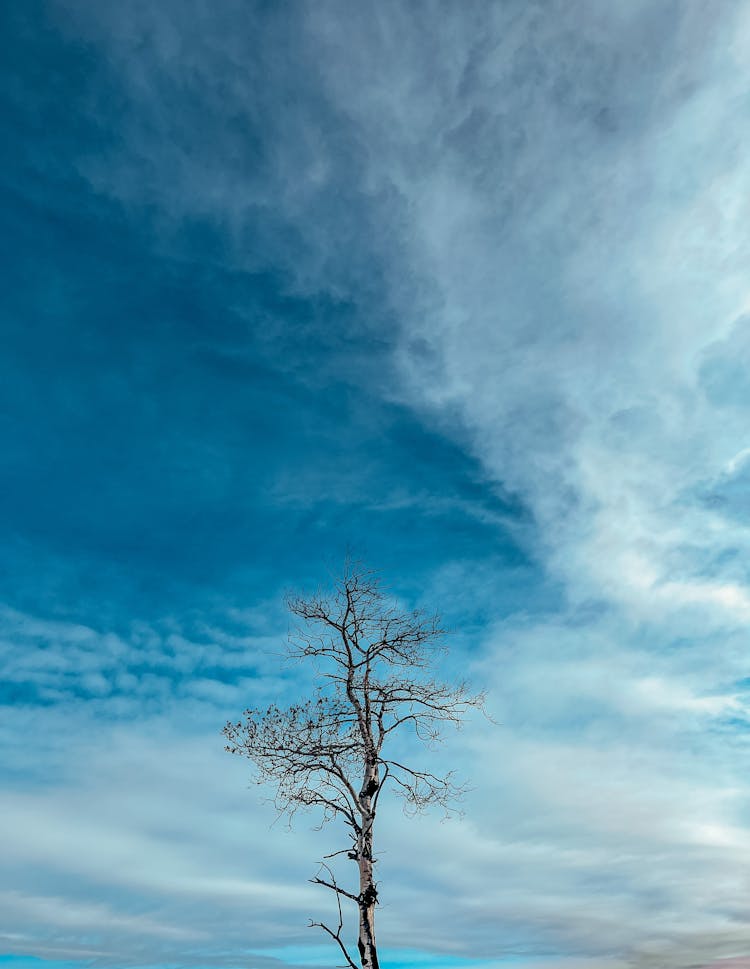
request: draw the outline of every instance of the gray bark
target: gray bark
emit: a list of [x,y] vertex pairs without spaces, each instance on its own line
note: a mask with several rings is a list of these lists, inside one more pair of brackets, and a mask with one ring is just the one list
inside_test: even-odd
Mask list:
[[[373,761],[367,767],[360,797],[362,808],[362,830],[358,838],[356,859],[359,871],[359,924],[358,947],[362,969],[379,969],[375,933],[375,908],[378,899],[377,888],[374,878],[373,835],[375,817],[373,797],[380,788],[377,763]],[[374,749],[374,738],[370,737],[371,745]]]

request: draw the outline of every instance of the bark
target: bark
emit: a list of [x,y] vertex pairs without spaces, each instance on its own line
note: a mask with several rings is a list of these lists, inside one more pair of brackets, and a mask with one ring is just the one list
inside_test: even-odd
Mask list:
[[375,935],[375,907],[377,903],[377,889],[374,876],[373,839],[373,828],[375,817],[373,798],[379,787],[377,761],[367,767],[360,797],[363,822],[361,832],[358,839],[356,858],[359,870],[359,924],[358,947],[362,969],[379,969]]

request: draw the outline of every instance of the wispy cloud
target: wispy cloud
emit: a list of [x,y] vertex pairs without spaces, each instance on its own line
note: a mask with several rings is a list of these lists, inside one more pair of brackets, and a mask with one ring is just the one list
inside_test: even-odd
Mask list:
[[750,20],[741,5],[568,2],[319,4],[87,3],[70,0],[45,5],[42,30],[19,10],[8,21],[24,60],[9,59],[8,116],[20,148],[7,176],[9,239],[24,241],[34,259],[9,252],[20,293],[8,318],[7,437],[7,602],[0,610],[6,717],[0,729],[8,781],[2,803],[7,880],[0,881],[6,950],[119,965],[325,964],[328,950],[311,943],[304,919],[324,904],[305,881],[332,833],[286,832],[246,789],[244,766],[221,755],[218,728],[249,703],[294,693],[298,673],[278,662],[287,622],[278,606],[283,584],[319,577],[347,540],[369,540],[404,597],[443,605],[456,632],[453,664],[488,684],[495,724],[473,723],[445,748],[475,784],[462,824],[384,814],[382,931],[393,964],[571,969],[739,969],[747,963],[747,815],[748,425],[748,79]]

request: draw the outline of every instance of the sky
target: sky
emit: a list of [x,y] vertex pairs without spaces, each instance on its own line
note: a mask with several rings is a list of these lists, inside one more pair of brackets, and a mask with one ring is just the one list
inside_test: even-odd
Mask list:
[[297,698],[310,682],[282,657],[288,628],[284,592],[324,585],[351,551],[378,569],[403,607],[439,608],[452,635],[440,671],[487,688],[490,720],[473,717],[432,756],[459,769],[470,786],[460,818],[407,818],[384,800],[380,826],[378,939],[386,969],[745,969],[750,968],[750,558],[750,4],[667,0],[544,0],[271,3],[251,0],[6,0],[0,8],[2,288],[0,574],[0,968],[5,969],[327,969],[340,958],[307,920],[330,916],[331,900],[307,881],[338,833],[306,815],[287,828],[251,784],[250,765],[223,752],[222,726],[248,706]]

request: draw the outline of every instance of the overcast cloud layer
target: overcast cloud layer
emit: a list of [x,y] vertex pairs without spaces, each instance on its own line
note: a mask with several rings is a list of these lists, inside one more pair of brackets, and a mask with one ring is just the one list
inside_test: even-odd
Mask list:
[[17,1],[2,12],[4,262],[2,416],[4,483],[0,654],[3,660],[0,947],[12,969],[146,966],[331,966],[337,956],[305,924],[329,905],[306,880],[336,834],[274,824],[241,762],[222,755],[220,726],[247,705],[297,694],[305,683],[280,657],[286,632],[282,590],[317,584],[352,545],[371,559],[405,603],[440,607],[455,633],[446,671],[466,669],[488,689],[493,724],[471,721],[443,750],[473,783],[462,821],[383,814],[380,933],[386,965],[492,969],[747,969],[750,965],[750,786],[748,782],[750,423],[750,6],[742,2],[314,3]]

